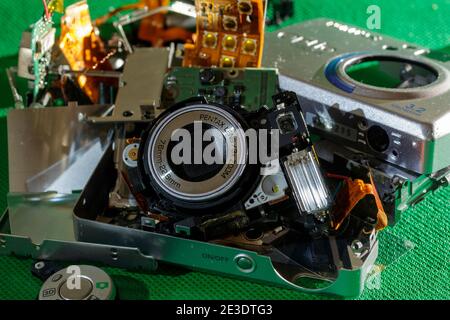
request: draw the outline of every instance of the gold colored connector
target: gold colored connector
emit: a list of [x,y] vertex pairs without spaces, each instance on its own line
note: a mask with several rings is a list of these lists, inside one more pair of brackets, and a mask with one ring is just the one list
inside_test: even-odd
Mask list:
[[223,39],[223,43],[222,44],[225,50],[230,51],[235,51],[237,43],[237,41],[236,36],[230,35],[225,35]]
[[243,53],[253,55],[257,54],[256,53],[257,45],[257,41],[253,39],[249,39],[247,38],[248,39],[244,39],[243,43],[242,48]]
[[234,67],[235,61],[235,59],[233,57],[223,56],[221,60],[220,66],[226,68],[230,68]]
[[212,48],[216,48],[217,46],[217,33],[208,32],[204,32],[203,41],[203,46],[205,47]]

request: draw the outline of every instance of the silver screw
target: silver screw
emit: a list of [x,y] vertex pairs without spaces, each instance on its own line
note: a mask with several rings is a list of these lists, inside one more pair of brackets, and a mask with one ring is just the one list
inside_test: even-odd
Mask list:
[[35,265],[35,268],[39,270],[43,268],[45,265],[45,263],[41,261],[39,263],[38,261]]

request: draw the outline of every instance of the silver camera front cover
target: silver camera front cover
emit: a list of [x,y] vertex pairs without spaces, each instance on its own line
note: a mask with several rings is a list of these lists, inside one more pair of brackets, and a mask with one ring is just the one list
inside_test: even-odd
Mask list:
[[417,173],[431,173],[446,167],[450,164],[447,150],[450,145],[450,64],[427,58],[428,49],[331,20],[318,19],[290,26],[276,32],[266,33],[263,66],[278,68],[280,73],[280,84],[282,89],[295,91],[299,97],[308,125],[311,129],[329,139],[340,141],[343,145],[372,154],[381,159]]

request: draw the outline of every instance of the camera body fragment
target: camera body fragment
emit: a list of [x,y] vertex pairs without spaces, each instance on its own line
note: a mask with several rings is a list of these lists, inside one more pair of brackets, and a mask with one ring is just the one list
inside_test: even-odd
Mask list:
[[317,19],[284,28],[276,32],[266,34],[263,66],[278,68],[280,73],[280,87],[297,93],[304,112],[306,122],[312,133],[322,137],[321,147],[317,148],[318,153],[329,161],[348,166],[368,166],[372,168],[374,179],[390,221],[394,224],[405,210],[422,199],[428,192],[448,183],[450,179],[450,164],[447,151],[450,144],[450,111],[448,103],[450,78],[448,62],[432,59],[435,55],[427,49],[386,36],[377,34],[333,20]]

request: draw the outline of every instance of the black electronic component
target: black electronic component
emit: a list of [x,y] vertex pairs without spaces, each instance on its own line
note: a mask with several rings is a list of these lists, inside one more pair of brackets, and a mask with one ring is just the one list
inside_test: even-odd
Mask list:
[[282,169],[287,182],[290,188],[298,209],[299,219],[305,229],[309,230],[311,235],[317,236],[326,231],[327,221],[326,217],[332,203],[332,199],[313,149],[306,123],[301,112],[301,108],[296,94],[294,92],[286,91],[273,96],[273,101],[276,109],[268,113],[267,118],[267,124],[270,129],[277,129],[279,133],[279,158]]
[[294,147],[295,148],[302,150],[311,145],[309,134],[305,121],[303,117],[298,99],[294,92],[283,92],[273,96],[273,101],[276,108],[267,115],[268,125],[268,129],[279,129],[279,135],[280,151],[282,157],[284,153],[289,155]]
[[370,127],[367,133],[367,141],[370,147],[374,149],[375,151],[379,152],[383,152],[387,150],[389,146],[390,143],[390,139],[388,134],[387,134],[386,130],[379,126],[375,125],[371,127]]
[[55,262],[51,261],[37,261],[32,265],[31,272],[32,274],[37,277],[43,281],[46,281],[48,277],[60,270],[62,267],[61,265]]
[[204,85],[213,84],[216,79],[216,73],[213,69],[209,68],[205,69],[202,69],[199,73],[199,79],[201,84]]

